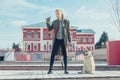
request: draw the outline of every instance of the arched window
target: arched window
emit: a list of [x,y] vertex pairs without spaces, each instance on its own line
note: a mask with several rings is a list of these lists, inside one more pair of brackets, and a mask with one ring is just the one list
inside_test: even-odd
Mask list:
[[44,45],[44,50],[46,50],[46,45]]
[[36,44],[38,43],[34,44],[34,51],[38,51],[38,44]]
[[48,34],[49,39],[50,38],[52,38],[52,33],[50,31]]
[[27,43],[27,51],[31,51],[31,44],[29,43]]
[[52,50],[52,46],[50,45],[49,44],[49,49]]

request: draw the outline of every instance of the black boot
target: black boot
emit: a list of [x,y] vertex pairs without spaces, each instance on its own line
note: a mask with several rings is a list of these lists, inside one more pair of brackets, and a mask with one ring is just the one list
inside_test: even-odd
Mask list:
[[52,70],[50,70],[49,69],[48,74],[52,74]]
[[50,67],[48,73],[48,74],[52,74],[52,70],[54,61],[54,57],[55,56],[51,57],[50,63]]
[[49,68],[48,74],[52,74],[52,65],[50,65],[50,70]]
[[64,71],[64,74],[69,74],[69,72],[68,71]]
[[64,74],[69,74],[67,67],[67,59],[64,59],[64,66],[65,64],[64,69]]
[[67,71],[67,66],[65,66],[64,74],[69,74],[68,69]]

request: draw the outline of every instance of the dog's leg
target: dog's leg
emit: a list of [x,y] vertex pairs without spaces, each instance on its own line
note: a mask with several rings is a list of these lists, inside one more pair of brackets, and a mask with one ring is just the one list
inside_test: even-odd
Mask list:
[[83,74],[85,74],[86,70],[85,66],[83,66],[82,73]]

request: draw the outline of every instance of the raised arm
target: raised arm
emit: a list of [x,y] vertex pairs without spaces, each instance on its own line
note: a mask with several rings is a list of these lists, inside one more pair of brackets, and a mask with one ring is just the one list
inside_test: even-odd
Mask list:
[[54,25],[53,22],[51,26],[50,23],[46,23],[47,27],[49,31],[53,29],[54,27]]

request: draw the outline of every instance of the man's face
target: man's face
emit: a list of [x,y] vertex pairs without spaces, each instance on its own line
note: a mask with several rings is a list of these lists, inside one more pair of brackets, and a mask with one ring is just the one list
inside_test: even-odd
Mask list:
[[60,11],[56,11],[56,15],[57,19],[61,19],[61,12]]

